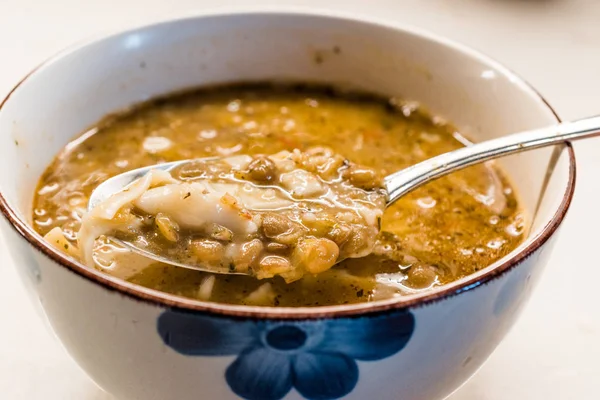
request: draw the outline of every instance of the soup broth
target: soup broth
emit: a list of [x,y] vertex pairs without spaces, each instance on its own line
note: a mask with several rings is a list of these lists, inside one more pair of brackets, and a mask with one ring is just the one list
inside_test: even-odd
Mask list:
[[[106,179],[132,169],[164,162],[214,156],[226,157],[267,155],[285,151],[325,148],[384,176],[423,160],[468,144],[452,125],[430,116],[411,103],[359,93],[350,93],[319,86],[254,84],[215,87],[158,99],[105,119],[66,146],[41,177],[34,201],[33,221],[36,230],[62,251],[80,259],[77,237],[91,192]],[[223,303],[274,306],[315,306],[364,302],[404,295],[430,289],[461,278],[487,266],[510,252],[521,242],[526,231],[526,221],[513,190],[504,175],[491,162],[463,170],[425,185],[387,207],[381,219],[381,230],[370,254],[359,258],[347,258],[332,268],[288,282],[280,276],[264,279],[249,276],[217,275],[156,263],[132,253],[105,236],[95,240],[93,266],[99,270],[143,286],[186,297]]]

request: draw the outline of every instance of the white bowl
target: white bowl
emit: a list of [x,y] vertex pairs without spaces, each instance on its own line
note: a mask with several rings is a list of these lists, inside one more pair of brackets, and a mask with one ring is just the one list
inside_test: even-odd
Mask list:
[[482,140],[558,122],[554,112],[533,89],[501,65],[465,47],[415,29],[336,13],[289,11],[242,11],[196,16],[133,29],[86,43],[63,53],[42,65],[19,83],[0,107],[0,209],[6,218],[0,219],[14,262],[30,292],[69,353],[100,386],[117,397],[127,399],[225,399],[334,398],[427,400],[443,398],[465,382],[483,363],[510,328],[542,271],[558,228],[568,208],[574,189],[575,157],[570,145],[508,157],[501,162],[514,182],[530,215],[535,215],[529,238],[516,250],[498,262],[466,278],[427,293],[366,304],[312,308],[266,308],[205,303],[147,289],[89,269],[51,248],[31,227],[31,205],[36,182],[48,163],[72,138],[105,115],[154,96],[196,86],[237,81],[274,80],[316,81],[343,85],[422,102],[435,114],[454,122],[466,136]]

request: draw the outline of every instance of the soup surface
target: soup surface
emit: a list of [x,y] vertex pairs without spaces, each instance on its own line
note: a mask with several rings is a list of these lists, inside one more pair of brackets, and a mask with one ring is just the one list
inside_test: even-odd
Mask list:
[[[297,149],[303,152],[315,147],[327,148],[356,164],[365,166],[384,176],[430,157],[469,144],[452,126],[439,119],[430,117],[413,104],[364,94],[338,92],[330,88],[304,85],[280,86],[263,84],[217,87],[159,99],[105,119],[65,147],[43,174],[34,201],[33,221],[36,229],[58,248],[81,260],[77,237],[91,192],[104,180],[128,170],[164,162],[212,156],[262,155]],[[489,265],[515,248],[526,234],[526,221],[512,189],[503,175],[492,163],[486,163],[447,176],[414,191],[386,209],[381,221],[381,234],[372,238],[375,242],[372,254],[359,258],[349,258],[319,274],[307,274],[289,284],[280,276],[259,280],[250,276],[210,274],[157,263],[130,252],[102,235],[94,242],[93,263],[95,268],[137,284],[186,297],[225,303],[272,306],[313,306],[365,302],[418,292],[459,279]],[[225,244],[227,237],[217,237],[214,242]]]

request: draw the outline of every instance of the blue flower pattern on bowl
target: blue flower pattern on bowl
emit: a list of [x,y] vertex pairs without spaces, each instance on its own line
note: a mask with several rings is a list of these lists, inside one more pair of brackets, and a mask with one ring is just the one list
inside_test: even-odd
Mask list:
[[166,345],[179,353],[190,356],[238,356],[226,369],[225,378],[232,391],[240,397],[250,400],[281,400],[293,387],[307,399],[333,399],[345,396],[353,390],[359,380],[359,370],[356,361],[375,361],[394,355],[405,347],[414,331],[415,321],[411,313],[404,311],[369,317],[306,321],[265,321],[219,317],[210,317],[203,314],[175,311],[165,311],[158,319],[158,333]]

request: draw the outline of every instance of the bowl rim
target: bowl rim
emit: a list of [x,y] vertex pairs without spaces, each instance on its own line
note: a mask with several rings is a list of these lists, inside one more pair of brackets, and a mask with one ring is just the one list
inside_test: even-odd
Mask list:
[[[424,306],[458,295],[495,280],[521,263],[544,245],[557,230],[567,213],[574,194],[576,175],[576,161],[572,145],[568,142],[561,147],[567,151],[569,165],[567,186],[559,206],[549,222],[533,237],[528,237],[528,242],[522,247],[483,269],[458,280],[426,292],[367,303],[313,307],[267,307],[223,304],[190,299],[143,287],[87,267],[57,250],[48,243],[9,205],[0,188],[0,211],[16,232],[45,257],[83,278],[108,290],[151,305],[187,311],[203,312],[242,318],[293,320],[349,317]],[[143,29],[150,29],[161,25],[214,17],[251,16],[298,16],[337,19],[402,31],[442,45],[470,57],[481,61],[508,78],[535,99],[553,115],[557,123],[562,122],[557,113],[541,94],[522,78],[492,58],[470,47],[417,27],[380,18],[317,8],[275,6],[277,7],[218,7],[187,15],[147,22],[137,26],[97,35],[90,39],[74,44],[44,61],[22,78],[8,93],[0,103],[0,112],[11,96],[37,72],[61,58],[97,42]]]

